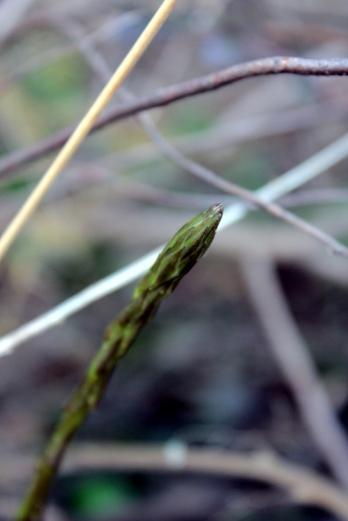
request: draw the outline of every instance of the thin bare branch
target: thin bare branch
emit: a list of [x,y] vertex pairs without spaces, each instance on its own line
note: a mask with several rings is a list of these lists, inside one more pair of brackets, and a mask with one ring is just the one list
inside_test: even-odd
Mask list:
[[[238,150],[238,146],[252,141],[295,134],[305,130],[310,130],[324,124],[338,123],[344,120],[345,114],[341,107],[337,110],[331,110],[321,105],[322,113],[318,113],[318,106],[315,102],[313,105],[296,109],[283,109],[280,115],[277,111],[265,114],[256,114],[252,116],[235,119],[232,126],[230,119],[215,121],[209,128],[200,130],[194,133],[187,133],[170,138],[171,144],[178,148],[186,155],[205,157],[211,159],[213,155],[218,158],[221,151],[227,150],[230,158]],[[130,149],[109,154],[100,159],[104,163],[117,165],[119,169],[126,168],[139,167],[141,163],[158,159],[158,149],[153,147],[151,143],[146,142],[135,146]]]
[[[208,168],[186,157],[167,140],[163,136],[148,113],[141,113],[136,117],[162,155],[195,177],[229,194],[240,198],[254,207],[260,208],[275,217],[284,221],[316,239],[334,253],[342,255],[348,259],[348,248],[321,230],[274,203],[266,203],[250,191],[224,179]],[[73,39],[87,61],[103,82],[110,76],[111,70],[102,56],[88,39],[83,39],[84,35],[76,22],[64,21],[59,26],[69,37]],[[134,96],[124,88],[118,92],[125,100],[134,100]]]
[[[146,272],[155,260],[161,250],[159,247],[119,270],[93,284],[35,319],[23,325],[14,331],[7,334],[0,338],[0,357],[13,353],[17,346],[38,335],[60,324],[69,317],[96,301],[128,285]],[[268,183],[258,190],[256,194],[262,201],[270,202],[284,196],[318,176],[348,156],[348,133],[284,174]],[[223,219],[218,229],[218,233],[222,231],[229,226],[243,219],[250,210],[250,206],[240,203],[235,203],[226,208]]]
[[275,273],[273,263],[267,259],[243,258],[240,264],[251,299],[264,330],[272,353],[284,375],[291,389],[300,411],[302,419],[311,434],[313,440],[317,446],[336,479],[348,490],[348,446],[346,436],[338,423],[325,389],[321,382],[300,332],[289,310]]
[[[170,474],[185,473],[209,476],[239,477],[264,482],[280,488],[292,499],[300,504],[317,506],[330,512],[343,521],[348,521],[348,499],[345,491],[327,479],[303,466],[293,464],[271,453],[257,452],[245,453],[205,448],[191,448],[178,442],[170,442],[165,445],[121,444],[102,444],[84,443],[72,445],[62,465],[62,475],[91,470],[95,471],[108,469],[118,472],[124,471],[170,473]],[[7,476],[0,474],[0,481],[5,486],[17,487],[25,477],[31,474],[36,459],[24,454],[17,456],[2,454],[2,463],[8,471]]]
[[62,471],[69,472],[79,470],[102,468],[111,468],[115,470],[159,471],[164,472],[185,472],[217,476],[233,476],[259,480],[281,488],[293,499],[302,504],[318,506],[336,515],[343,520],[348,521],[348,499],[345,491],[317,474],[301,466],[287,462],[270,453],[257,453],[245,454],[209,449],[194,449],[176,446],[173,451],[170,445],[162,447],[146,447],[133,445],[113,445],[100,447],[91,445],[74,446],[69,453]]
[[316,239],[327,247],[332,252],[348,258],[348,248],[326,233],[276,204],[271,202],[266,202],[252,192],[244,188],[222,178],[213,171],[202,165],[185,157],[178,151],[165,141],[158,135],[157,140],[162,140],[161,147],[162,151],[166,146],[166,155],[178,164],[184,169],[196,177],[225,192],[241,199],[253,207],[262,209],[271,215],[284,221]]
[[[111,124],[139,113],[158,107],[167,106],[180,100],[216,90],[239,81],[252,77],[279,74],[292,74],[306,76],[348,76],[348,59],[307,59],[295,57],[271,57],[263,59],[244,63],[221,70],[209,75],[164,88],[152,95],[127,104],[123,107],[117,107],[101,118],[94,126],[91,132],[100,130]],[[60,148],[68,140],[73,128],[66,128],[38,143],[32,147],[5,156],[0,162],[0,176],[4,178],[24,165],[39,159]]]

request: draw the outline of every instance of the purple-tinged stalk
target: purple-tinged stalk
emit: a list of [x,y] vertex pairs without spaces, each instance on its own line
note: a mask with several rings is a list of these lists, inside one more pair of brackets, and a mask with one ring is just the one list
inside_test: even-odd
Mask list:
[[18,513],[16,521],[36,521],[40,520],[54,479],[65,451],[72,437],[88,416],[97,406],[120,359],[126,354],[140,332],[154,315],[163,299],[170,295],[181,280],[208,249],[214,237],[223,212],[222,205],[217,204],[199,214],[183,226],[167,244],[148,273],[135,289],[130,303],[108,327],[102,345],[92,361],[82,382],[73,393],[40,460],[31,485]]

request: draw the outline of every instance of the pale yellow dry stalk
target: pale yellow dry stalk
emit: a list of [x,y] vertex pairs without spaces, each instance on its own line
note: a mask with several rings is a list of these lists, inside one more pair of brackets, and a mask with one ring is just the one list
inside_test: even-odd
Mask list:
[[99,95],[94,103],[80,122],[66,143],[62,148],[50,166],[37,185],[3,233],[0,238],[0,262],[19,233],[33,213],[47,192],[50,186],[60,173],[64,169],[92,128],[98,117],[108,104],[117,90],[135,66],[173,10],[177,0],[164,0],[160,7],[136,42]]

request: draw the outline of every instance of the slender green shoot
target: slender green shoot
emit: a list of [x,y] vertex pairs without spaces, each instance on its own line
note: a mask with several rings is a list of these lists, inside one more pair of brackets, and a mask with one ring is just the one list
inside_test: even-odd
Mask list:
[[183,226],[167,244],[148,273],[137,286],[129,304],[108,327],[101,347],[93,359],[82,382],[73,393],[64,410],[36,470],[32,483],[17,515],[17,521],[40,521],[54,479],[57,473],[62,458],[72,437],[88,416],[97,406],[119,361],[127,352],[140,332],[154,315],[163,299],[170,295],[187,272],[191,269],[210,246],[222,216],[222,206],[218,204],[199,214]]

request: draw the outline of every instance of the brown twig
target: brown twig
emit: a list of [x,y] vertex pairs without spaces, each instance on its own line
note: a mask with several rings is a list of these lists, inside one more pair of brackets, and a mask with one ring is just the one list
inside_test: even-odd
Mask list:
[[243,258],[241,264],[246,284],[256,311],[265,332],[271,351],[291,389],[300,411],[302,419],[321,453],[336,479],[348,490],[348,446],[346,437],[334,414],[329,398],[324,387],[321,382],[307,348],[297,327],[291,315],[275,274],[272,262],[261,258],[255,259]]
[[[213,476],[239,477],[268,483],[283,489],[293,500],[301,504],[313,505],[331,512],[344,521],[348,521],[348,500],[346,492],[327,479],[304,467],[290,463],[270,453],[253,452],[248,454],[230,451],[205,448],[190,448],[179,445],[173,450],[169,444],[165,446],[134,444],[82,444],[71,445],[62,466],[62,475],[89,470],[95,471],[109,469],[118,472],[126,471],[193,474]],[[18,487],[31,472],[36,461],[31,457],[21,454],[21,456],[2,454],[2,464],[8,471],[7,477],[0,475],[0,481],[5,486],[9,484],[13,487]]]
[[[279,74],[291,74],[307,76],[343,76],[348,75],[348,59],[307,59],[295,57],[271,57],[240,64],[221,70],[209,75],[178,84],[163,88],[151,96],[128,103],[123,107],[117,107],[104,116],[96,123],[91,132],[95,132],[102,129],[111,124],[139,113],[158,107],[167,106],[180,100],[216,90],[239,81],[252,77]],[[39,159],[60,148],[67,141],[73,129],[69,127],[64,129],[29,148],[5,156],[0,162],[0,177],[6,177],[22,166]]]
[[113,445],[99,446],[86,444],[73,446],[63,466],[63,472],[79,471],[89,469],[103,469],[165,472],[182,473],[193,473],[217,476],[233,476],[266,482],[281,488],[295,500],[302,504],[318,506],[336,515],[343,520],[348,521],[348,498],[345,492],[328,480],[305,468],[285,461],[270,453],[257,453],[245,454],[228,451],[220,451],[213,449],[199,449],[183,448],[177,451],[177,455],[164,447],[148,447],[140,445]]
[[[311,236],[329,248],[333,252],[348,257],[348,249],[332,237],[316,227],[298,217],[275,203],[266,203],[250,191],[222,178],[213,171],[185,156],[164,137],[158,129],[149,114],[141,113],[136,117],[161,154],[192,175],[229,194],[238,197],[255,207],[264,210],[274,217],[282,220]],[[83,34],[78,24],[74,22],[65,20],[55,25],[73,40],[90,66],[103,82],[110,76],[111,71],[103,57],[91,42],[83,38]],[[125,100],[135,100],[134,96],[123,88],[118,92]]]
[[330,251],[348,258],[348,248],[326,233],[275,203],[264,201],[252,192],[242,187],[224,179],[219,176],[213,171],[202,165],[185,157],[178,151],[164,141],[161,146],[163,150],[166,146],[166,155],[194,176],[227,193],[237,197],[248,203],[253,207],[258,208],[265,211],[274,217],[282,220],[311,236],[329,248]]

